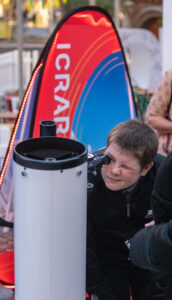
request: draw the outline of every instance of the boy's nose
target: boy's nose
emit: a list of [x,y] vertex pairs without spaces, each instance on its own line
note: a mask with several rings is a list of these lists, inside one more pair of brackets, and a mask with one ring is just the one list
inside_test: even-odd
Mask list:
[[120,167],[116,165],[113,165],[112,168],[112,170],[111,170],[113,174],[119,175],[121,171]]

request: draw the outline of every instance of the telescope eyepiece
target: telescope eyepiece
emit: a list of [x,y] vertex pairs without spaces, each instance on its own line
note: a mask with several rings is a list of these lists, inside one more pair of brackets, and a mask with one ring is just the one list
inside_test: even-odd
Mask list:
[[51,136],[56,136],[56,122],[51,120],[43,120],[45,121],[41,121],[40,124],[40,137]]

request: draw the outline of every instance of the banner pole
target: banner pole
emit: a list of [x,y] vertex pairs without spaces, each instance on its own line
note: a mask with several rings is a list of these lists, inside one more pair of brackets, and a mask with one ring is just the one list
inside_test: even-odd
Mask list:
[[114,0],[114,18],[116,27],[119,28],[120,26],[119,18],[120,4],[120,0]]
[[18,76],[19,84],[18,82],[19,90],[19,98],[21,103],[23,96],[23,24],[22,7],[22,0],[18,0],[16,1],[17,3],[17,39],[18,57]]

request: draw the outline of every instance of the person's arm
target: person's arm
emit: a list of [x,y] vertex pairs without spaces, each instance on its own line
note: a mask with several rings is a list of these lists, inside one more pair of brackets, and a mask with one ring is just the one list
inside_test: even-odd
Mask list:
[[145,228],[136,233],[131,240],[130,251],[130,258],[133,263],[134,264],[141,268],[148,269],[152,271],[166,273],[172,273],[172,238],[171,240],[172,234],[172,220],[167,223],[164,223],[150,227]]
[[167,114],[171,100],[171,96],[172,90],[171,85],[172,87],[172,71],[167,71],[169,72],[166,72],[153,96],[152,97],[148,106],[145,116],[145,122],[149,125],[156,129],[159,133],[160,134],[168,134],[172,133],[172,121],[167,119]]
[[149,116],[151,117],[147,117],[147,124],[154,128],[155,129],[160,133],[158,134],[171,134],[172,132],[172,121],[164,118],[165,117],[157,116]]

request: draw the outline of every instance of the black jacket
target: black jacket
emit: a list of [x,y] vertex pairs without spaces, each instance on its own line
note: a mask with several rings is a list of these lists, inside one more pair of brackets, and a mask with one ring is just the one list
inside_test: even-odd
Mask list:
[[136,185],[128,195],[123,191],[112,191],[106,188],[99,170],[96,176],[93,175],[89,180],[94,184],[93,190],[89,193],[88,198],[87,217],[88,215],[87,226],[87,290],[89,293],[93,293],[99,289],[103,289],[105,294],[110,288],[108,281],[108,275],[113,273],[114,269],[120,269],[127,270],[129,259],[129,251],[124,242],[129,239],[147,223],[150,221],[147,217],[151,209],[151,205],[150,201],[155,177],[158,168],[163,158],[162,156],[157,155],[154,165],[146,176],[140,177]]

